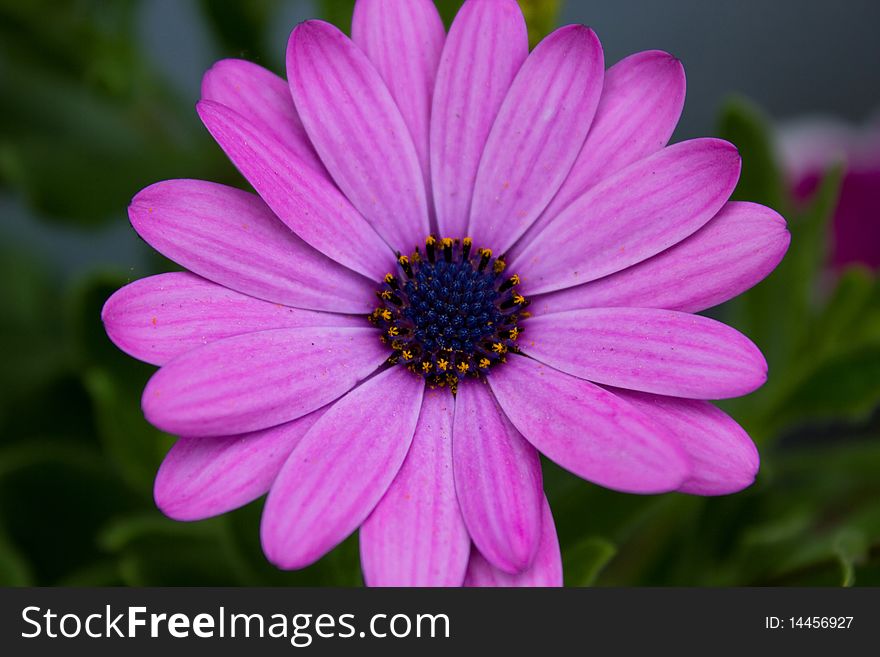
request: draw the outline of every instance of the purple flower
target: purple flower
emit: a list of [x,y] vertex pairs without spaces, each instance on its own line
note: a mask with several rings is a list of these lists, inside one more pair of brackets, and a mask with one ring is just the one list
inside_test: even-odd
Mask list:
[[876,270],[880,267],[880,120],[860,129],[832,119],[804,119],[784,125],[779,132],[779,150],[789,186],[796,201],[803,203],[809,199],[816,190],[822,177],[836,164],[844,164],[845,170],[838,199],[831,223],[831,265],[838,268],[853,264],[861,264]]
[[328,23],[307,21],[292,31],[287,54],[288,83],[252,63],[221,60],[205,75],[198,111],[205,125],[258,195],[203,181],[170,180],[141,190],[130,206],[131,223],[148,244],[194,273],[169,273],[137,281],[113,294],[102,313],[108,334],[123,351],[161,367],[145,388],[142,407],[149,422],[180,437],[160,468],[155,485],[156,504],[171,518],[193,520],[223,513],[268,493],[260,528],[264,552],[281,569],[311,564],[359,527],[363,572],[369,585],[561,585],[562,575],[557,533],[543,490],[539,453],[593,483],[627,493],[726,494],[751,485],[759,463],[754,444],[736,423],[706,400],[745,395],[766,381],[766,363],[753,343],[724,324],[693,314],[737,295],[766,276],[781,259],[790,240],[782,217],[761,205],[728,202],[741,168],[736,148],[718,139],[699,139],[665,147],[681,112],[686,85],[680,62],[662,51],[639,52],[607,70],[597,35],[582,25],[563,26],[528,53],[525,24],[515,0],[469,0],[446,35],[432,2],[359,0],[353,18],[353,42]]

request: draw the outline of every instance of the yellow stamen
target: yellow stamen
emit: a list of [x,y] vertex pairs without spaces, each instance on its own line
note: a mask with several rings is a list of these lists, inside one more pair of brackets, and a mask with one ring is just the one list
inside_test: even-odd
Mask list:
[[491,361],[487,358],[483,357],[479,362],[479,367],[484,369],[489,367]]
[[488,248],[480,248],[478,252],[480,256],[487,257],[491,257],[492,253],[492,250]]
[[460,362],[457,367],[462,374],[466,373],[467,372],[469,368],[469,364],[465,362]]
[[403,352],[402,350],[402,357],[406,360],[412,360],[412,352],[408,350],[404,350]]
[[514,274],[509,279],[512,285],[518,285],[522,282],[518,274]]
[[382,299],[387,300],[391,298],[392,294],[390,290],[383,290],[380,295]]
[[505,262],[499,259],[494,262],[493,269],[495,273],[499,273],[503,272],[506,266]]
[[433,245],[436,243],[436,239],[433,235],[429,235],[426,239],[426,245],[431,246],[429,245]]
[[465,237],[463,240],[463,245],[468,247],[472,245],[473,241],[471,237]]
[[432,368],[432,363],[428,362],[422,362],[422,368],[424,372],[429,372]]
[[514,302],[518,305],[522,305],[526,301],[524,296],[520,295],[522,294],[514,293],[513,298]]
[[396,326],[392,326],[388,328],[388,335],[392,336],[396,336],[400,333],[399,332],[398,328]]
[[439,370],[444,371],[447,369],[448,365],[448,361],[444,359],[439,359],[437,362],[437,366]]
[[505,352],[506,348],[502,343],[494,343],[492,346],[492,350],[496,353],[501,354]]
[[394,280],[394,276],[390,273],[387,273],[384,278],[385,283],[390,283]]
[[519,334],[520,329],[517,327],[513,327],[515,328],[510,329],[509,334],[510,339],[515,340],[516,340]]
[[398,262],[402,265],[406,265],[409,261],[409,257],[405,255],[400,255],[398,258]]
[[453,245],[453,239],[451,238],[446,237],[441,240],[442,244],[444,248],[451,248]]

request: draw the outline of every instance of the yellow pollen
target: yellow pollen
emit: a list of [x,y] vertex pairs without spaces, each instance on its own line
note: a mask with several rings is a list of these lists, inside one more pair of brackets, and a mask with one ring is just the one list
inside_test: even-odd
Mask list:
[[493,266],[493,269],[495,273],[500,273],[504,270],[506,266],[505,262],[499,259],[497,260],[496,260]]
[[397,336],[399,333],[398,329],[396,326],[392,326],[388,328],[388,335],[393,336]]
[[465,373],[468,371],[469,367],[468,363],[464,362],[460,362],[457,367],[458,369],[461,373]]
[[513,274],[509,279],[512,285],[518,285],[522,282],[518,274]]
[[425,361],[426,362],[422,362],[422,368],[424,372],[429,372],[432,368],[432,363]]
[[471,237],[465,237],[463,240],[463,245],[468,247],[472,245],[473,241]]
[[409,261],[409,257],[405,255],[400,255],[398,258],[398,262],[402,265],[406,265]]
[[383,290],[380,295],[382,299],[383,299],[387,300],[391,298],[392,294],[390,290]]
[[437,366],[441,371],[445,371],[447,369],[448,365],[448,361],[444,359],[439,359],[437,362]]
[[491,249],[487,248],[481,248],[478,252],[480,256],[489,257],[491,257],[492,253]]
[[387,273],[384,278],[385,283],[390,283],[394,280],[394,276],[390,273]]
[[491,361],[487,358],[483,357],[479,362],[479,366],[484,369],[489,367]]
[[402,357],[406,360],[412,360],[412,352],[408,350],[404,350],[403,352],[402,350]]
[[453,239],[451,238],[446,237],[441,240],[444,248],[451,248],[453,245]]
[[378,315],[382,317],[384,320],[388,321],[392,318],[392,313],[387,309],[381,309],[379,310],[378,311]]
[[521,305],[526,302],[525,301],[525,297],[517,293],[516,292],[513,296],[514,301],[517,305]]
[[492,350],[496,353],[501,354],[506,350],[506,347],[501,343],[494,343],[492,346]]
[[517,327],[513,327],[515,328],[510,329],[509,334],[510,339],[515,340],[516,340],[519,334],[519,328]]
[[436,242],[436,238],[432,235],[430,235],[425,239],[426,245],[434,245]]

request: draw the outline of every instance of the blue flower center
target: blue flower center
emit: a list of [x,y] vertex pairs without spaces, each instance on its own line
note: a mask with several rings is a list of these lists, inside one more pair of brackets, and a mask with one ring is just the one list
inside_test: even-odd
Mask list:
[[392,349],[389,364],[402,364],[411,371],[424,377],[430,385],[449,386],[454,393],[461,378],[484,376],[493,366],[505,362],[508,351],[517,351],[516,342],[522,331],[520,322],[529,315],[524,311],[529,302],[515,289],[520,282],[519,276],[505,274],[506,265],[502,257],[493,258],[490,249],[474,249],[470,238],[456,239],[428,236],[423,253],[418,247],[411,255],[398,254],[396,273],[387,274],[377,294],[381,303],[369,316],[369,321],[382,331],[380,340]]

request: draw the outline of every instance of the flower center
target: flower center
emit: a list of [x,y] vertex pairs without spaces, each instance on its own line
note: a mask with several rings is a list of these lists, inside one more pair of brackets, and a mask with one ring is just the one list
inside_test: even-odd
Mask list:
[[529,303],[515,288],[521,282],[517,275],[506,275],[503,257],[493,258],[490,248],[473,249],[472,238],[457,239],[428,236],[423,254],[418,246],[410,256],[398,254],[396,275],[389,272],[377,294],[381,303],[369,316],[369,320],[383,332],[379,339],[393,350],[388,363],[400,363],[435,386],[449,386],[454,394],[460,380],[467,376],[480,377],[496,364],[505,362],[507,351],[516,351],[516,341],[522,330],[518,323],[529,315],[524,310]]

